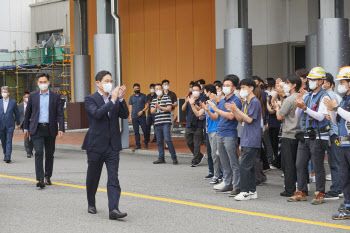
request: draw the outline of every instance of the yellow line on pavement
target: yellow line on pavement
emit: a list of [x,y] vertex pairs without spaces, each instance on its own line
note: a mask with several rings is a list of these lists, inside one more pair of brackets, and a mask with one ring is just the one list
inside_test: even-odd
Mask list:
[[[334,224],[301,219],[286,217],[281,216],[262,213],[247,211],[229,208],[211,205],[202,204],[200,203],[190,202],[172,199],[157,197],[139,194],[130,193],[126,192],[122,192],[122,195],[131,196],[135,197],[148,199],[179,204],[197,207],[210,209],[223,211],[243,214],[247,215],[263,217],[268,218],[288,221],[308,224],[328,227],[342,229],[350,230],[350,226]],[[4,175],[0,174],[0,178],[1,177],[26,181],[37,182],[37,180],[20,177]],[[86,189],[85,186],[70,184],[54,182],[52,184],[61,186],[72,187],[82,189]],[[98,191],[107,192],[107,189],[98,189]]]

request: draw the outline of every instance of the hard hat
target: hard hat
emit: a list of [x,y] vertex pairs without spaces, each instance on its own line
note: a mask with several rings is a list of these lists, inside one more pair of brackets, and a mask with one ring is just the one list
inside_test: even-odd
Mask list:
[[339,72],[337,76],[337,79],[335,80],[345,80],[343,79],[347,80],[346,79],[350,80],[350,66],[347,66],[340,68]]
[[314,67],[309,73],[307,77],[309,79],[326,79],[326,74],[323,68],[321,67]]

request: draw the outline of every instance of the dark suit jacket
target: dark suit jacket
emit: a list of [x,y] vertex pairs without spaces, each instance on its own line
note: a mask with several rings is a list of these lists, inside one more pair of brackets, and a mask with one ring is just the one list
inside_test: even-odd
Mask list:
[[0,130],[5,130],[6,127],[8,129],[16,127],[15,126],[15,120],[17,121],[17,125],[20,125],[20,119],[16,101],[10,98],[9,97],[9,101],[6,113],[5,115],[4,110],[3,99],[0,99]]
[[[51,91],[50,90],[49,99],[49,123],[50,133],[53,137],[57,136],[58,132],[58,127],[57,122],[59,125],[59,131],[65,131],[64,119],[63,106],[64,102],[60,99],[60,95]],[[40,91],[36,91],[31,93],[29,97],[24,120],[23,129],[29,129],[30,135],[34,135],[37,129],[39,119],[40,107]]]
[[24,120],[24,114],[25,116],[24,112],[25,114],[24,109],[24,102],[21,102],[21,103],[17,105],[19,112],[20,117],[20,121],[21,125],[23,124]]
[[85,137],[82,147],[83,150],[87,150],[89,152],[93,152],[101,154],[105,152],[110,142],[114,151],[118,152],[122,149],[121,142],[121,137],[119,125],[119,118],[128,119],[129,113],[125,100],[120,103],[118,98],[114,105],[110,100],[106,105],[103,98],[98,92],[95,93],[85,97],[85,109],[86,107],[89,123],[89,129]]

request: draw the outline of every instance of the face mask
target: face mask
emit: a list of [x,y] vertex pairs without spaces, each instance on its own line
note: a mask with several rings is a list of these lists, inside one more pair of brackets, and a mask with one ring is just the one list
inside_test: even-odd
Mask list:
[[200,93],[198,91],[194,91],[192,92],[194,97],[196,98],[199,97]]
[[28,98],[24,98],[24,101],[27,102],[28,102]]
[[221,96],[222,94],[222,92],[221,91],[217,91],[217,96]]
[[249,95],[248,90],[241,90],[240,93],[240,97],[244,99]]
[[135,94],[139,94],[140,92],[140,90],[134,90]]
[[101,85],[103,85],[103,91],[106,93],[110,93],[112,90],[112,83],[106,83]]
[[189,92],[192,92],[192,88],[188,89],[191,91]]
[[9,93],[2,93],[2,97],[5,98],[7,98],[8,94]]
[[150,92],[153,93],[156,91],[154,89],[150,89]]
[[317,82],[312,80],[310,80],[309,83],[309,87],[312,91],[313,90],[317,88]]
[[48,84],[39,84],[39,89],[42,91],[44,91],[48,89]]
[[168,90],[169,88],[168,84],[167,86],[166,84],[164,87],[165,90]]
[[223,92],[225,95],[229,95],[231,92],[231,87],[223,87]]
[[283,87],[285,84],[284,82],[280,82],[279,85]]
[[283,89],[286,95],[288,94],[289,96],[291,88],[291,87],[286,84],[283,86]]
[[322,89],[326,90],[327,89],[326,84],[323,84],[322,87]]
[[347,92],[349,88],[348,88],[344,85],[340,85],[339,83],[338,88],[338,92],[342,94],[346,93]]
[[164,93],[160,90],[159,90],[155,92],[157,93],[155,94],[158,96],[160,96]]
[[235,90],[234,93],[234,95],[238,97],[239,99],[240,97],[240,92],[237,90]]

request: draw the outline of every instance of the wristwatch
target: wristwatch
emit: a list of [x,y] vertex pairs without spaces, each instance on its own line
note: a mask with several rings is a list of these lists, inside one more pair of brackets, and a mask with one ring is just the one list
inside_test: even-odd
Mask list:
[[340,106],[337,106],[333,108],[333,111],[337,112],[337,111],[339,107]]
[[284,99],[288,98],[287,97],[287,95],[283,96]]

